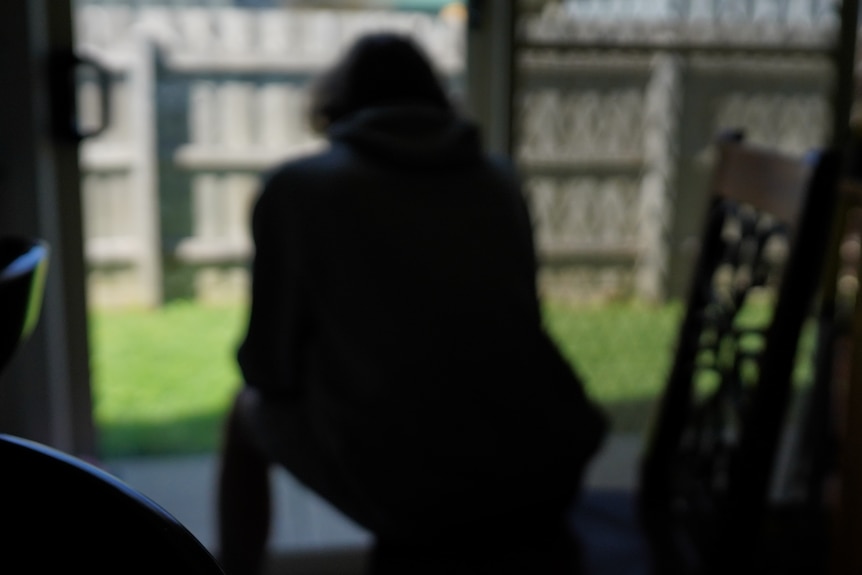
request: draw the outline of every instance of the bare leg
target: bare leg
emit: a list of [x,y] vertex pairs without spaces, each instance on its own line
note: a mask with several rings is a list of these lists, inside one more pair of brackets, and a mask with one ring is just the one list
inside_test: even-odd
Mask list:
[[237,395],[226,423],[224,442],[222,449],[218,493],[218,528],[220,561],[227,575],[258,575],[262,572],[263,560],[269,531],[270,515],[269,462],[254,446],[246,435],[239,415],[245,404],[256,399],[253,392],[245,389]]

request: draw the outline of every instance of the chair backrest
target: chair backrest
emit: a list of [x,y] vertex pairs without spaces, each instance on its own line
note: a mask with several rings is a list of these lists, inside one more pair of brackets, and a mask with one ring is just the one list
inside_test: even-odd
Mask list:
[[0,372],[19,345],[34,329],[40,312],[45,275],[47,271],[48,255],[48,247],[44,242],[17,237],[2,237],[0,241],[0,319]]
[[825,153],[810,161],[743,144],[738,136],[719,139],[709,207],[673,362],[642,463],[639,499],[641,516],[656,559],[656,569],[663,573],[716,573],[744,565],[751,566],[756,557],[765,506],[790,389],[798,339],[815,294],[829,229],[838,162],[835,154]]

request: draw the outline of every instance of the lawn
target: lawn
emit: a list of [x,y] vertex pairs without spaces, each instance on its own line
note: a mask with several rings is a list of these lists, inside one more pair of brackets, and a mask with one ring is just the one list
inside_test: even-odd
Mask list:
[[[239,380],[233,354],[245,321],[243,306],[210,307],[180,301],[157,311],[92,311],[91,326],[94,411],[100,434],[101,454],[105,457],[133,455],[209,452],[218,446],[222,417]],[[608,410],[617,431],[641,432],[650,417],[652,401],[665,376],[680,309],[679,305],[657,306],[618,303],[602,306],[574,306],[549,302],[544,309],[548,328],[564,353],[585,380],[590,394]]]
[[545,306],[546,325],[565,356],[585,381],[589,395],[602,405],[611,417],[614,430],[622,433],[643,432],[652,415],[652,405],[667,376],[678,323],[681,318],[682,306],[676,303],[663,306],[652,306],[634,303],[619,303],[578,307],[552,303]]
[[210,307],[183,302],[171,304],[157,311],[99,311],[91,313],[92,370],[94,415],[100,434],[100,447],[103,456],[181,453],[209,451],[218,445],[222,417],[239,380],[239,374],[233,358],[234,349],[242,331],[245,313],[240,306]]

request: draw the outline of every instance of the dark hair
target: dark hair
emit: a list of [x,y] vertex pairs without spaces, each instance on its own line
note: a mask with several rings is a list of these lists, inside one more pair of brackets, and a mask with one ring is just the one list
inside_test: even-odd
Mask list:
[[449,111],[453,107],[429,60],[409,37],[393,33],[375,33],[361,37],[332,68],[323,74],[312,88],[309,114],[312,127],[319,131],[347,116],[365,108],[404,104],[430,106]]

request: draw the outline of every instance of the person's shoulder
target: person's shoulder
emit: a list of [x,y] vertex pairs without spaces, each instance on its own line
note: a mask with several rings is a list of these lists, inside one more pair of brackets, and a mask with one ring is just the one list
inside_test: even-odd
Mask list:
[[339,162],[337,150],[329,146],[316,146],[297,156],[281,162],[264,174],[264,180],[267,186],[299,180],[317,177],[331,170]]
[[334,148],[327,146],[305,153],[282,162],[261,175],[262,184],[257,203],[270,206],[274,209],[282,210],[298,203],[307,203],[308,198],[314,197],[319,190],[328,188],[327,183],[343,162],[338,151]]
[[490,153],[486,155],[486,161],[489,167],[501,177],[505,179],[509,180],[513,183],[517,183],[520,178],[516,167],[512,160],[506,155]]
[[485,180],[488,184],[487,189],[491,189],[502,193],[507,196],[520,196],[523,182],[518,169],[511,159],[504,155],[500,154],[486,153],[481,163],[480,172]]

